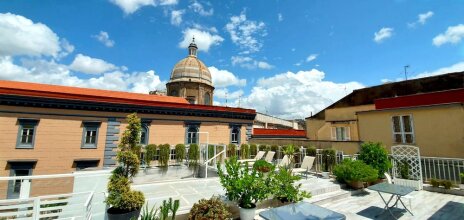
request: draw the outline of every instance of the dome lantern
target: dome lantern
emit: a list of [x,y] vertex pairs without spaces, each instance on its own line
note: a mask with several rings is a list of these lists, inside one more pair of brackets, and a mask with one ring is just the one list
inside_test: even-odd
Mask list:
[[195,37],[193,37],[192,41],[189,46],[188,48],[189,52],[189,56],[195,56],[196,58],[197,54],[197,50],[198,48],[195,42]]

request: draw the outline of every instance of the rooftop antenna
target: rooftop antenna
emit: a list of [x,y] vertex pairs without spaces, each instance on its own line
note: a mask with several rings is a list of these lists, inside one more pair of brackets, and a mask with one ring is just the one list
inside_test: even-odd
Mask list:
[[407,70],[410,66],[409,65],[405,65],[404,68],[405,81],[406,79],[407,81]]
[[241,98],[242,94],[241,96],[240,94],[238,102],[238,107],[240,107],[241,102]]
[[225,95],[225,97],[226,101],[225,99],[226,103],[226,108],[227,106],[227,100],[228,102],[227,98],[228,92],[226,90]]

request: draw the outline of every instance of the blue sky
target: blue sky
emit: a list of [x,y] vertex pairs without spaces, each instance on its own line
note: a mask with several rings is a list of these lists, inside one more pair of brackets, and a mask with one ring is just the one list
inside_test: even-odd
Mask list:
[[409,78],[426,76],[464,70],[464,1],[409,1],[405,0],[387,1],[223,1],[142,0],[54,1],[47,0],[35,1],[0,1],[0,79],[15,80],[140,92],[163,88],[175,63],[187,55],[186,46],[194,34],[200,48],[199,57],[211,70],[215,86],[215,105],[226,105],[254,108],[262,112],[286,118],[303,118],[322,109],[355,89],[403,79],[403,65],[409,65]]

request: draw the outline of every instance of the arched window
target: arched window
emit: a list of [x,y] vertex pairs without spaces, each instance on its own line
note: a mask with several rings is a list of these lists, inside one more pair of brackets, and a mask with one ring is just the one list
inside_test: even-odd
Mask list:
[[176,90],[171,90],[169,95],[172,96],[178,96],[178,91]]
[[206,92],[204,95],[204,104],[206,105],[210,105],[211,97],[209,92]]
[[141,127],[140,140],[140,144],[145,145],[149,144],[148,143],[148,134],[149,134],[148,130],[148,126],[144,124],[143,123]]
[[240,129],[237,127],[233,127],[231,131],[231,143],[238,144],[239,144],[240,140]]
[[198,135],[197,137],[198,128],[195,126],[189,126],[187,130],[187,144],[198,144]]

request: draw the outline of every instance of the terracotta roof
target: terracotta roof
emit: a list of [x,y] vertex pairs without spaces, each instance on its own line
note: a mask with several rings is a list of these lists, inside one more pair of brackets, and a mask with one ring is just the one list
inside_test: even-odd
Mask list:
[[456,89],[437,92],[419,94],[389,98],[379,99],[375,100],[375,106],[376,110],[408,107],[425,106],[442,104],[459,103],[464,103],[464,88],[462,89]]
[[253,136],[256,137],[264,136],[269,137],[306,137],[306,133],[305,130],[284,129],[270,129],[258,128],[254,128],[253,131]]
[[217,111],[256,114],[256,110],[252,109],[234,108],[229,107],[202,105],[198,105],[190,104],[185,98],[168,96],[163,96],[126,92],[105,90],[54,85],[24,82],[10,81],[0,80],[0,94],[9,95],[14,95],[32,97],[57,99],[68,100],[86,101],[102,103],[124,104],[146,106],[191,109]]

